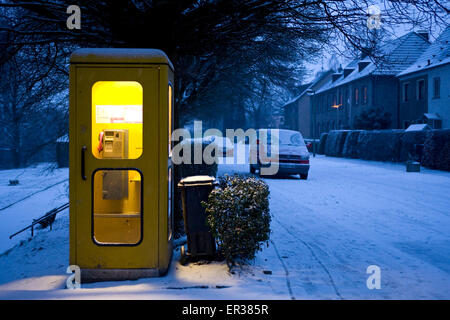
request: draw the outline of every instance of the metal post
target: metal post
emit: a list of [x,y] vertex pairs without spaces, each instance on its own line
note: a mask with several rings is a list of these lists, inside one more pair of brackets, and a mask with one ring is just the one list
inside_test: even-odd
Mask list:
[[337,112],[336,110],[337,114],[336,129],[339,130],[338,123],[339,115],[338,110],[339,112],[339,107],[336,108]]
[[317,156],[316,155],[316,111],[314,107],[314,104],[315,90],[312,96],[312,100],[313,120],[314,118],[313,125],[313,157]]
[[[312,115],[312,128],[313,148],[313,157],[315,157],[316,153],[316,111],[313,106],[315,105],[313,103],[315,95],[315,90],[311,89],[307,89],[306,92],[307,94],[310,98],[310,108]],[[311,125],[311,120],[310,123]]]

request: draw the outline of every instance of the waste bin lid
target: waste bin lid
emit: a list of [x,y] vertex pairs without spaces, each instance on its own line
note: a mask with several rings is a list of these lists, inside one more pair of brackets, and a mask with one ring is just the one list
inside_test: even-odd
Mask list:
[[207,184],[211,183],[215,181],[215,177],[213,177],[205,175],[198,175],[196,176],[191,176],[184,178],[180,181],[179,185],[183,185],[202,184]]

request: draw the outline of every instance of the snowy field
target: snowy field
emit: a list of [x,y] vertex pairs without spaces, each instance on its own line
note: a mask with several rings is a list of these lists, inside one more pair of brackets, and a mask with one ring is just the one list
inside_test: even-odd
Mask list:
[[[450,173],[425,169],[418,173],[406,173],[404,165],[318,156],[311,159],[311,168],[308,180],[301,180],[295,176],[264,179],[269,184],[271,195],[270,207],[273,218],[270,245],[257,255],[252,264],[230,274],[223,263],[192,263],[183,267],[178,263],[179,251],[175,251],[169,273],[164,277],[134,281],[85,284],[78,290],[64,290],[68,260],[68,210],[58,215],[52,230],[38,230],[30,240],[28,231],[20,238],[9,240],[8,236],[50,209],[67,201],[67,188],[65,181],[36,194],[32,194],[67,178],[67,169],[55,171],[43,177],[39,168],[26,169],[18,186],[7,186],[9,179],[21,170],[0,171],[0,205],[4,207],[31,194],[31,196],[0,211],[0,299],[237,299],[450,299]],[[371,264],[381,268],[381,289],[368,290],[366,269]],[[219,173],[248,173],[248,165],[231,165],[221,163]]]

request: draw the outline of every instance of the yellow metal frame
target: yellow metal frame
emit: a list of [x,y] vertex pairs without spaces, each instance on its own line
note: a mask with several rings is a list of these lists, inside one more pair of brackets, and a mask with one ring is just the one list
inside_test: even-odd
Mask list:
[[[82,281],[97,280],[128,279],[162,275],[168,270],[172,252],[172,240],[168,236],[168,221],[167,217],[168,203],[168,169],[171,162],[168,158],[168,85],[174,83],[173,66],[160,50],[134,50],[136,59],[132,59],[125,49],[106,49],[98,51],[87,49],[72,55],[70,69],[70,197],[70,264],[81,267]],[[136,159],[97,159],[92,152],[92,115],[91,108],[93,84],[100,81],[136,81],[143,87],[143,153]],[[143,213],[142,224],[142,241],[136,245],[99,245],[93,241],[92,211],[93,173],[100,168],[126,168],[139,170],[143,177],[142,209]],[[88,151],[84,152],[86,181],[83,179],[81,169],[83,146]]]

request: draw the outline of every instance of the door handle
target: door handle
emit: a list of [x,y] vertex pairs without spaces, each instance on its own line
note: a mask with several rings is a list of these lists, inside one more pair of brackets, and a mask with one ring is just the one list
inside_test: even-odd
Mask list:
[[87,147],[85,146],[83,146],[81,150],[81,176],[83,180],[85,180],[87,179],[85,173],[85,159]]

